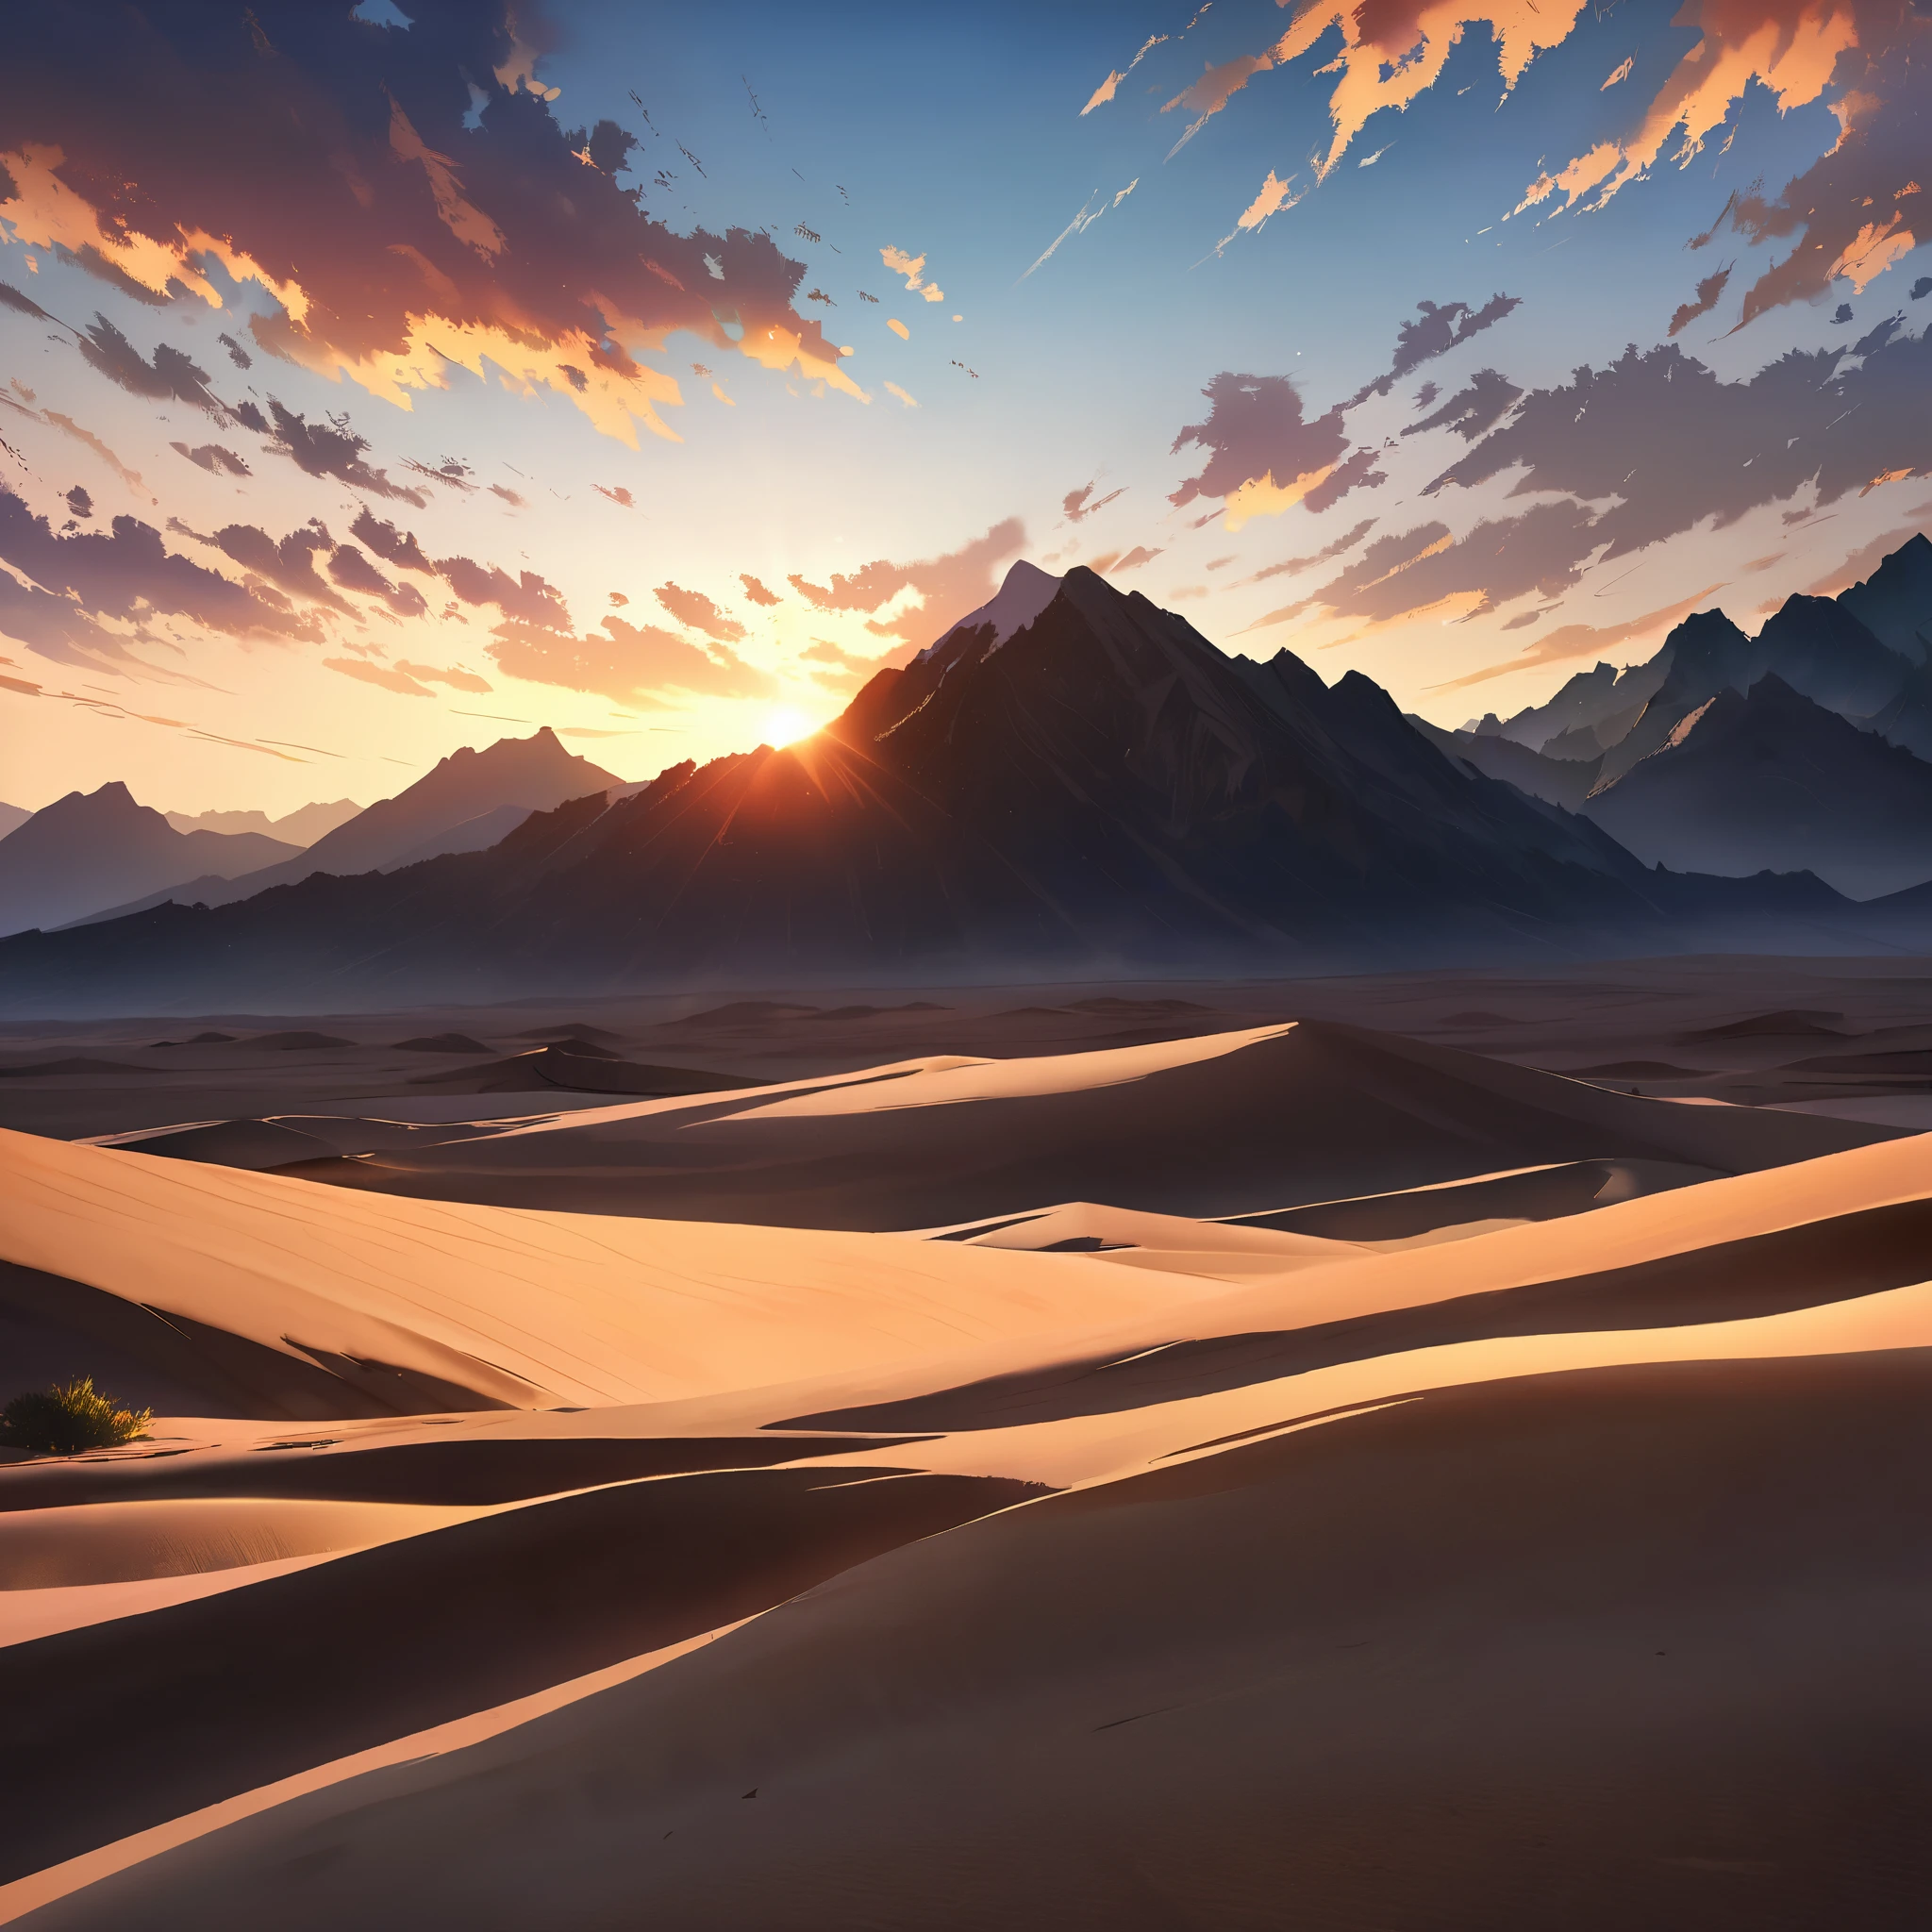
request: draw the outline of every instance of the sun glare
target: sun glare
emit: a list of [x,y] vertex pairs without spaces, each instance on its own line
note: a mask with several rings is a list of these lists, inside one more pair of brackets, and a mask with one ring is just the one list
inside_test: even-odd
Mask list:
[[799,709],[789,708],[776,708],[766,713],[761,732],[766,741],[775,747],[782,747],[808,734],[816,728],[813,721]]

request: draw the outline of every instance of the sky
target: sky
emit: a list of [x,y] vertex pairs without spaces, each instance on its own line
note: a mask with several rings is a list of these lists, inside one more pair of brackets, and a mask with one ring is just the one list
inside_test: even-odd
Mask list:
[[1541,701],[1576,669],[1645,658],[1685,612],[1720,604],[1751,628],[1790,593],[1839,590],[1932,518],[1932,4],[1756,0],[1404,0],[941,6],[598,5],[558,0],[299,0],[121,6],[36,8],[11,27],[0,123],[0,800],[30,808],[117,778],[159,809],[292,809],[311,800],[388,796],[452,750],[543,726],[625,780],[804,733],[991,594],[1012,561],[1090,566],[1251,657],[1291,648],[1330,681],[1356,667],[1442,724]]

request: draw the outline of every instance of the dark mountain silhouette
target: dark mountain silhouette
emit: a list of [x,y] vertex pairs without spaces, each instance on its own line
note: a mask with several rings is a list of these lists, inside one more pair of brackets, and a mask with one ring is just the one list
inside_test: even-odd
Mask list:
[[349,875],[409,865],[444,852],[475,850],[498,841],[531,810],[547,810],[571,798],[617,787],[620,779],[563,747],[548,726],[525,740],[504,739],[482,751],[460,747],[404,791],[363,809],[301,852],[243,874],[197,877],[124,903],[108,902],[112,918],[170,900],[182,904],[225,905],[319,873]]
[[1871,577],[1840,593],[1838,602],[1890,648],[1921,663],[1932,658],[1932,542],[1921,532],[1885,558]]
[[1925,760],[1932,761],[1932,660],[1910,667],[1897,695],[1884,708],[1864,721],[1867,728]]
[[140,805],[118,780],[89,793],[72,792],[34,814],[0,839],[0,929],[8,932],[57,925],[128,898],[204,874],[223,880],[294,856],[294,847],[255,833],[177,832],[161,813]]
[[1844,902],[1815,879],[1691,880],[1644,868],[1597,827],[1442,757],[1369,678],[1351,673],[1331,689],[1285,650],[1266,665],[1226,657],[1179,618],[1078,568],[1058,581],[1024,566],[1001,594],[903,669],[880,671],[833,725],[795,745],[675,766],[629,796],[591,795],[533,815],[490,851],[441,857],[397,873],[310,877],[223,908],[162,906],[135,916],[0,947],[0,984],[14,1003],[97,1009],[263,996],[365,1003],[642,985],[824,980],[882,972],[975,977],[1005,968],[1293,969],[1674,948],[1829,928]]
[[0,840],[4,838],[34,815],[25,808],[0,802]]
[[1775,675],[1766,675],[1743,693],[1725,689],[1686,721],[1669,743],[1589,799],[1590,816],[1641,858],[1679,870],[1743,875],[1768,869],[1807,869],[1854,898],[1868,900],[1932,878],[1932,766],[1801,695]]

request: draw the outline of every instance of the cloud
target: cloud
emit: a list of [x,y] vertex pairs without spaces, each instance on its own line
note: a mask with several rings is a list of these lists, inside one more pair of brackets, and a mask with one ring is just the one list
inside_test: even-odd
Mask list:
[[403,532],[393,524],[377,519],[364,507],[351,525],[351,535],[391,564],[413,570],[426,575],[437,575],[436,567],[429,562],[413,533]]
[[1152,561],[1163,553],[1159,548],[1150,549],[1136,545],[1120,558],[1111,567],[1116,573],[1124,572],[1141,566]]
[[491,493],[499,497],[515,508],[525,508],[525,499],[513,490],[506,486],[493,483],[488,486]]
[[95,619],[117,619],[132,624],[135,636],[147,636],[153,617],[174,615],[237,639],[316,640],[316,623],[189,558],[168,551],[158,531],[128,515],[113,518],[110,533],[92,531],[59,536],[17,495],[0,490],[0,556],[52,599],[75,613],[71,629],[8,579],[5,609],[0,609],[0,630],[52,658],[73,657],[73,646],[86,645],[85,655],[127,658],[129,638],[105,632]]
[[772,591],[756,577],[742,573],[739,578],[744,589],[746,597],[754,604],[768,608],[775,606],[783,601],[782,596]]
[[155,502],[140,474],[125,464],[106,442],[66,415],[50,408],[42,412],[42,421],[92,450],[125,484]]
[[57,320],[30,297],[10,284],[0,280],[0,307],[5,307],[36,319],[50,321]]
[[725,614],[709,597],[698,592],[685,590],[668,581],[654,591],[658,604],[681,624],[700,631],[716,641],[729,643],[741,642],[746,636],[744,625]]
[[335,546],[327,529],[318,522],[313,522],[277,541],[258,526],[238,524],[225,526],[213,537],[213,544],[239,564],[284,591],[345,615],[353,613],[353,608],[323,580],[315,567],[316,553],[331,554]]
[[[463,556],[439,559],[434,566],[460,600],[473,606],[494,604],[506,618],[533,625],[567,628],[572,619],[559,592],[539,575],[525,570],[515,580],[500,568],[487,568]],[[358,523],[352,532],[370,541]]]
[[598,632],[581,636],[512,621],[500,625],[489,652],[505,674],[529,681],[596,693],[622,703],[648,704],[662,701],[667,693],[733,697],[769,696],[778,688],[769,674],[744,661],[725,645],[699,646],[659,626],[630,625],[614,615],[606,615]]
[[426,615],[428,607],[422,591],[412,584],[393,582],[382,575],[360,549],[346,543],[336,548],[328,565],[330,578],[341,588],[381,599],[395,615],[405,617]]
[[1373,8],[1349,0],[1309,0],[1284,33],[1263,50],[1207,68],[1200,79],[1163,105],[1162,113],[1182,109],[1192,117],[1170,152],[1170,158],[1256,76],[1301,58],[1339,29],[1341,49],[1318,73],[1337,75],[1328,98],[1333,132],[1325,154],[1314,157],[1318,179],[1330,173],[1370,117],[1387,108],[1404,108],[1439,80],[1465,25],[1486,21],[1493,37],[1506,91],[1512,89],[1534,56],[1563,42],[1583,11],[1583,0],[1488,0],[1467,7],[1458,0],[1389,0]]
[[917,400],[896,383],[887,380],[882,387],[908,408],[916,408],[920,407]]
[[1641,352],[1633,346],[1606,369],[1578,368],[1570,383],[1525,395],[1511,416],[1427,488],[1474,485],[1521,466],[1513,494],[1552,491],[1608,507],[1591,525],[1591,539],[1616,558],[1696,526],[1707,517],[1721,529],[1752,508],[1787,499],[1808,482],[1825,504],[1884,477],[1922,475],[1932,460],[1932,341],[1901,334],[1855,363],[1845,347],[1790,353],[1747,378],[1726,382],[1673,343]]
[[1397,383],[1423,363],[1445,354],[1502,321],[1521,306],[1521,299],[1497,292],[1478,310],[1460,301],[1441,305],[1426,300],[1419,301],[1417,317],[1400,325],[1390,371],[1357,391],[1345,407],[1354,408],[1373,395],[1387,395]]
[[1723,587],[1714,583],[1674,604],[1621,623],[1596,627],[1574,623],[1557,628],[1512,658],[1432,688],[1443,691],[1466,689],[1515,672],[1586,656],[1595,658],[1610,648],[1648,635],[1659,639]]
[[1306,197],[1307,190],[1298,195],[1291,195],[1290,192],[1296,175],[1279,178],[1271,168],[1260,190],[1237,219],[1236,227],[1217,243],[1213,252],[1218,257],[1242,232],[1257,231],[1275,213],[1293,207]]
[[252,474],[246,461],[238,455],[219,444],[211,443],[192,447],[181,441],[172,441],[170,447],[184,458],[210,474],[247,476]]
[[1667,335],[1674,337],[1690,323],[1710,311],[1721,297],[1732,273],[1731,265],[1726,265],[1698,282],[1694,300],[1679,306],[1672,316]]
[[829,691],[841,694],[858,690],[880,669],[880,660],[863,658],[847,651],[829,640],[814,639],[810,646],[799,654],[801,660],[827,668],[811,670],[811,677]]
[[1278,575],[1292,575],[1340,556],[1354,546],[1374,526],[1374,519],[1369,519],[1357,524],[1350,530],[1312,556],[1294,558],[1268,566],[1257,572],[1247,581],[1257,582]]
[[903,340],[909,340],[909,329],[904,323],[895,318],[887,318],[887,327]]
[[486,680],[459,668],[442,669],[401,660],[391,666],[359,658],[325,658],[325,668],[401,694],[425,697],[436,695],[428,687],[432,683],[441,683],[453,689],[477,693],[489,692],[492,688]]
[[[1311,599],[1337,612],[1380,622],[1451,605],[1466,614],[1492,608],[1531,591],[1555,598],[1577,583],[1585,571],[1695,530],[1726,527],[1753,510],[1790,502],[1804,491],[1819,506],[1932,471],[1932,342],[1900,333],[1880,341],[1860,361],[1846,348],[1790,353],[1746,378],[1726,382],[1674,344],[1626,352],[1605,369],[1580,368],[1567,384],[1533,391],[1423,492],[1426,495],[1513,475],[1510,497],[1533,499],[1520,514],[1490,517],[1457,539],[1440,522],[1381,540]],[[1541,641],[1539,651],[1566,650],[1571,626]]]
[[183,353],[163,342],[158,345],[151,363],[145,360],[116,326],[97,312],[94,323],[75,342],[85,359],[95,369],[130,392],[156,400],[182,400],[218,416],[226,416],[225,406],[206,388],[209,377]]
[[608,487],[599,484],[591,486],[595,491],[622,508],[630,508],[635,507],[633,495],[629,489],[622,486]]
[[1083,118],[1096,108],[1112,101],[1119,84],[1127,76],[1119,71],[1109,71],[1107,77],[1094,92],[1079,113]]
[[1098,485],[1091,483],[1064,495],[1062,502],[1062,512],[1067,520],[1076,524],[1094,514],[1125,492],[1126,486],[1120,487],[1096,499],[1092,499],[1092,491]]
[[[815,586],[795,574],[788,578],[795,591],[815,608],[847,611],[875,611],[906,591],[914,591],[920,601],[921,629],[938,638],[950,624],[990,599],[997,588],[996,569],[1024,546],[1026,532],[1017,516],[994,525],[985,535],[951,553],[906,565],[878,559],[851,574],[835,575],[827,587]],[[898,636],[908,626],[906,616],[867,625],[878,636]]]
[[333,478],[372,494],[405,501],[418,508],[425,508],[427,499],[417,490],[391,483],[386,473],[372,469],[362,458],[370,443],[350,430],[346,416],[333,417],[313,425],[272,397],[269,407],[274,425],[273,447],[312,476]]
[[904,276],[907,291],[920,293],[927,303],[936,304],[944,301],[943,290],[926,281],[923,274],[926,258],[923,254],[915,258],[898,247],[887,246],[880,249],[882,262],[889,272]]
[[1458,600],[1469,610],[1489,608],[1532,591],[1551,598],[1574,586],[1598,541],[1591,510],[1577,503],[1562,501],[1536,505],[1520,516],[1481,522],[1458,540],[1439,521],[1370,542],[1358,562],[1324,585],[1311,600],[1340,614],[1383,622]]
[[1524,391],[1491,368],[1476,371],[1463,389],[1450,396],[1436,411],[1405,427],[1401,433],[1405,437],[1445,426],[1472,442],[1488,432],[1509,409]]
[[1841,276],[1860,291],[1876,275],[1907,253],[1928,233],[1923,195],[1913,192],[1914,175],[1923,166],[1927,26],[1921,10],[1888,0],[1801,0],[1794,7],[1765,0],[1699,0],[1680,17],[1701,33],[1644,108],[1637,127],[1624,139],[1601,142],[1529,184],[1516,212],[1552,202],[1562,210],[1595,211],[1665,158],[1680,169],[1693,159],[1754,84],[1772,93],[1781,113],[1825,99],[1841,130],[1833,147],[1771,202],[1754,190],[1733,198],[1725,212],[1735,229],[1755,242],[1795,237],[1790,252],[1761,273],[1744,297],[1739,328],[1774,307],[1820,295]]
[[90,493],[83,486],[75,485],[67,491],[64,499],[71,513],[75,518],[84,520],[91,518],[93,510],[92,500]]
[[[1305,421],[1301,397],[1291,378],[1221,373],[1202,391],[1211,406],[1206,422],[1182,427],[1171,449],[1175,454],[1191,441],[1210,452],[1201,474],[1184,482],[1169,500],[1179,508],[1204,496],[1224,499],[1230,530],[1256,514],[1275,514],[1307,498],[1336,472],[1349,447],[1339,406],[1313,422]],[[1366,482],[1366,469],[1352,480]]]
[[555,389],[606,432],[635,444],[638,425],[669,436],[659,409],[681,400],[675,380],[641,360],[676,329],[699,334],[716,349],[863,398],[819,325],[792,307],[804,272],[767,235],[738,227],[679,235],[643,210],[638,192],[622,184],[632,139],[614,123],[566,130],[530,71],[537,54],[504,59],[506,45],[531,46],[533,8],[505,0],[471,0],[417,12],[409,31],[375,31],[341,7],[223,11],[148,8],[117,14],[111,34],[86,9],[31,8],[11,24],[0,107],[8,145],[0,212],[24,244],[59,251],[127,294],[224,307],[223,279],[255,286],[267,304],[250,322],[251,345],[404,406],[411,391],[446,387],[452,363],[481,376],[488,359],[522,385]]

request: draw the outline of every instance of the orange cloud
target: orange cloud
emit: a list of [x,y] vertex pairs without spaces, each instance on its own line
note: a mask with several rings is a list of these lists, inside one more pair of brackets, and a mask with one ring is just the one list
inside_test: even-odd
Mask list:
[[403,661],[391,666],[358,658],[332,658],[323,660],[325,668],[400,694],[431,697],[436,694],[426,687],[431,682],[439,682],[465,691],[483,693],[493,689],[486,680],[458,668],[443,669]]
[[94,25],[75,9],[40,9],[21,22],[0,86],[0,218],[26,246],[55,250],[138,298],[225,307],[228,282],[256,285],[274,304],[249,323],[260,348],[408,409],[413,393],[448,386],[453,363],[523,393],[545,387],[564,395],[604,432],[636,445],[639,426],[675,441],[662,412],[682,401],[675,380],[643,360],[682,329],[765,366],[865,400],[820,327],[792,307],[804,272],[766,235],[742,227],[678,234],[650,217],[619,182],[636,142],[613,121],[567,132],[550,111],[557,91],[539,83],[510,0],[476,0],[446,20],[436,38],[371,30],[344,8],[314,9],[300,38],[271,46],[245,8],[208,33],[148,8],[118,25],[113,59],[102,60]]
[[908,252],[889,245],[880,250],[883,264],[889,272],[904,276],[907,291],[919,293],[929,305],[944,301],[943,290],[924,279],[923,273],[925,263],[924,255],[914,257]]
[[1624,141],[1600,142],[1553,175],[1546,172],[1528,187],[1514,214],[1560,195],[1561,208],[1599,208],[1656,162],[1674,135],[1681,137],[1669,158],[1679,168],[1689,165],[1754,80],[1774,93],[1781,113],[1819,99],[1840,56],[1859,42],[1856,8],[1842,0],[1809,0],[1795,10],[1768,0],[1694,0],[1685,12],[1703,33],[1698,42],[1685,54],[1648,107],[1637,130]]
[[1208,69],[1197,82],[1164,104],[1163,113],[1183,108],[1195,116],[1174,145],[1170,158],[1256,76],[1310,53],[1332,28],[1341,32],[1342,49],[1321,73],[1338,75],[1328,100],[1333,131],[1326,154],[1316,161],[1317,178],[1324,178],[1372,115],[1387,108],[1404,108],[1435,85],[1467,25],[1488,23],[1497,43],[1499,65],[1506,89],[1512,89],[1532,58],[1566,40],[1583,10],[1584,0],[1393,0],[1388,5],[1357,5],[1351,0],[1313,0],[1269,48]]
[[1099,86],[1080,111],[1082,117],[1091,112],[1095,108],[1112,101],[1119,84],[1125,78],[1124,75],[1117,71],[1110,71],[1105,81]]

